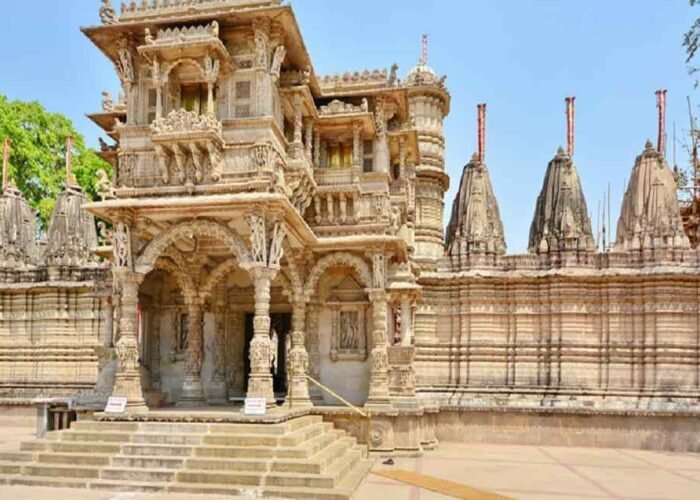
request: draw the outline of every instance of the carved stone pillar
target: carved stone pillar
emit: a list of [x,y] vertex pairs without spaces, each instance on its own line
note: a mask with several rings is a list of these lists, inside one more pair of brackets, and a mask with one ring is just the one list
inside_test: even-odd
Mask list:
[[385,289],[372,289],[369,293],[373,311],[373,328],[371,357],[372,363],[370,377],[369,395],[366,406],[385,406],[390,404],[388,377],[387,326],[387,295]]
[[339,196],[339,209],[340,215],[339,213],[340,222],[342,223],[346,223],[347,221],[347,202],[346,195],[342,192]]
[[413,330],[412,323],[412,306],[410,297],[406,296],[401,299],[401,346],[408,347],[412,345],[412,334]]
[[334,200],[333,196],[330,192],[326,197],[327,205],[328,223],[330,224],[334,224],[335,222],[334,204]]
[[253,35],[253,41],[255,49],[255,58],[254,63],[256,79],[256,108],[257,116],[272,116],[272,85],[271,76],[269,72],[270,66],[269,48],[270,42],[270,20],[265,18],[255,18],[252,23]]
[[353,125],[353,159],[352,163],[354,167],[358,167],[361,168],[362,164],[362,152],[361,133],[362,125],[357,123]]
[[275,277],[277,270],[266,267],[259,266],[251,268],[251,276],[254,282],[255,296],[254,335],[250,345],[250,364],[251,370],[249,376],[247,398],[266,398],[268,406],[275,406],[275,399],[273,389],[273,381],[270,366],[270,291],[271,281]]
[[208,399],[211,404],[225,404],[227,397],[226,362],[226,321],[225,290],[217,289],[214,311],[215,318],[215,329],[214,340],[212,345],[213,365],[213,374],[210,393]]
[[201,377],[201,371],[203,360],[203,333],[204,311],[201,301],[196,298],[187,298],[188,318],[188,330],[187,347],[185,355],[185,372],[183,381],[182,392],[178,405],[187,406],[193,406],[202,405],[206,402]]
[[[320,343],[318,327],[319,306],[316,304],[310,304],[307,306],[306,323],[306,341],[307,351],[309,355],[309,373],[314,379],[320,382],[321,377],[320,372]],[[321,389],[313,383],[309,388],[310,396],[311,400],[319,404],[323,404],[323,395]]]
[[290,407],[295,407],[312,406],[309,391],[309,384],[306,378],[309,364],[309,357],[306,349],[305,342],[306,303],[302,301],[296,301],[293,306],[291,349],[287,363],[289,379],[287,402]]
[[314,134],[313,155],[313,163],[315,168],[321,168],[321,137],[320,132],[316,131]]
[[149,365],[151,376],[151,387],[157,390],[161,390],[161,354],[160,350],[161,346],[161,322],[160,305],[158,302],[155,307],[151,310],[150,327],[150,340],[149,344],[150,348],[150,359]]
[[137,336],[138,332],[138,290],[143,277],[123,267],[114,270],[114,279],[120,291],[119,310],[117,314],[119,318],[119,335],[115,347],[118,364],[112,396],[127,397],[127,410],[132,411],[148,411],[143,395],[139,365],[139,348]]
[[305,152],[307,157],[311,162],[312,158],[313,138],[313,134],[314,126],[313,121],[309,119],[306,123],[305,134]]

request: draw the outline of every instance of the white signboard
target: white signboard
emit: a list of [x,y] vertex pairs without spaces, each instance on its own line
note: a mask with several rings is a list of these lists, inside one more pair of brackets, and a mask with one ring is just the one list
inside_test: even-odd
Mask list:
[[267,402],[265,398],[245,398],[244,415],[266,415]]
[[125,412],[127,404],[127,397],[110,397],[105,408],[104,412],[112,414],[122,414]]

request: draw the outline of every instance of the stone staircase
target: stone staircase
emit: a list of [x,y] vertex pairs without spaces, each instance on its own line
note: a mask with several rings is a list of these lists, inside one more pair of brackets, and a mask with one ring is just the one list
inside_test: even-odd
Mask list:
[[317,416],[304,416],[276,424],[78,421],[68,430],[48,433],[44,439],[20,443],[20,451],[0,453],[0,484],[85,488],[119,491],[207,493],[244,496],[340,500],[352,498],[353,493],[372,465],[364,447],[360,447],[354,439]]

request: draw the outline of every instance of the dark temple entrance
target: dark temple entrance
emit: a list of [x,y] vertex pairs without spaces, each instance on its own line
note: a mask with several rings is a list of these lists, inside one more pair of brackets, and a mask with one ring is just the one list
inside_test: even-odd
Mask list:
[[[285,397],[287,392],[286,342],[291,328],[291,321],[292,317],[291,313],[277,313],[270,315],[271,319],[271,328],[276,331],[278,336],[277,359],[277,368],[276,372],[271,368],[273,379],[273,389],[277,397]],[[245,389],[247,391],[248,378],[247,375],[250,371],[250,364],[249,355],[250,343],[254,335],[253,324],[254,314],[246,314],[245,321],[245,338],[244,361],[246,378]]]

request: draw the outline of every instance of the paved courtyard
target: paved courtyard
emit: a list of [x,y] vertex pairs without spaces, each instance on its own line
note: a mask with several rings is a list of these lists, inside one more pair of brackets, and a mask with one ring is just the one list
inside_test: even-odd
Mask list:
[[[435,479],[456,482],[477,491],[466,498],[477,500],[495,498],[494,494],[512,498],[545,500],[606,499],[630,499],[661,500],[700,499],[700,454],[682,454],[633,450],[442,443],[439,449],[418,458],[396,458],[393,466],[383,465],[379,459],[373,470],[407,471]],[[35,488],[0,486],[0,498],[19,500],[69,499],[74,500],[160,499],[177,500],[216,500],[230,497],[183,495],[159,495],[128,493],[116,493],[82,490]],[[355,496],[359,500],[439,500],[453,497],[386,478],[376,474],[369,474]],[[0,450],[16,449],[20,441],[32,438],[33,429],[25,418],[9,419],[0,420]],[[432,481],[440,488],[440,481]]]

